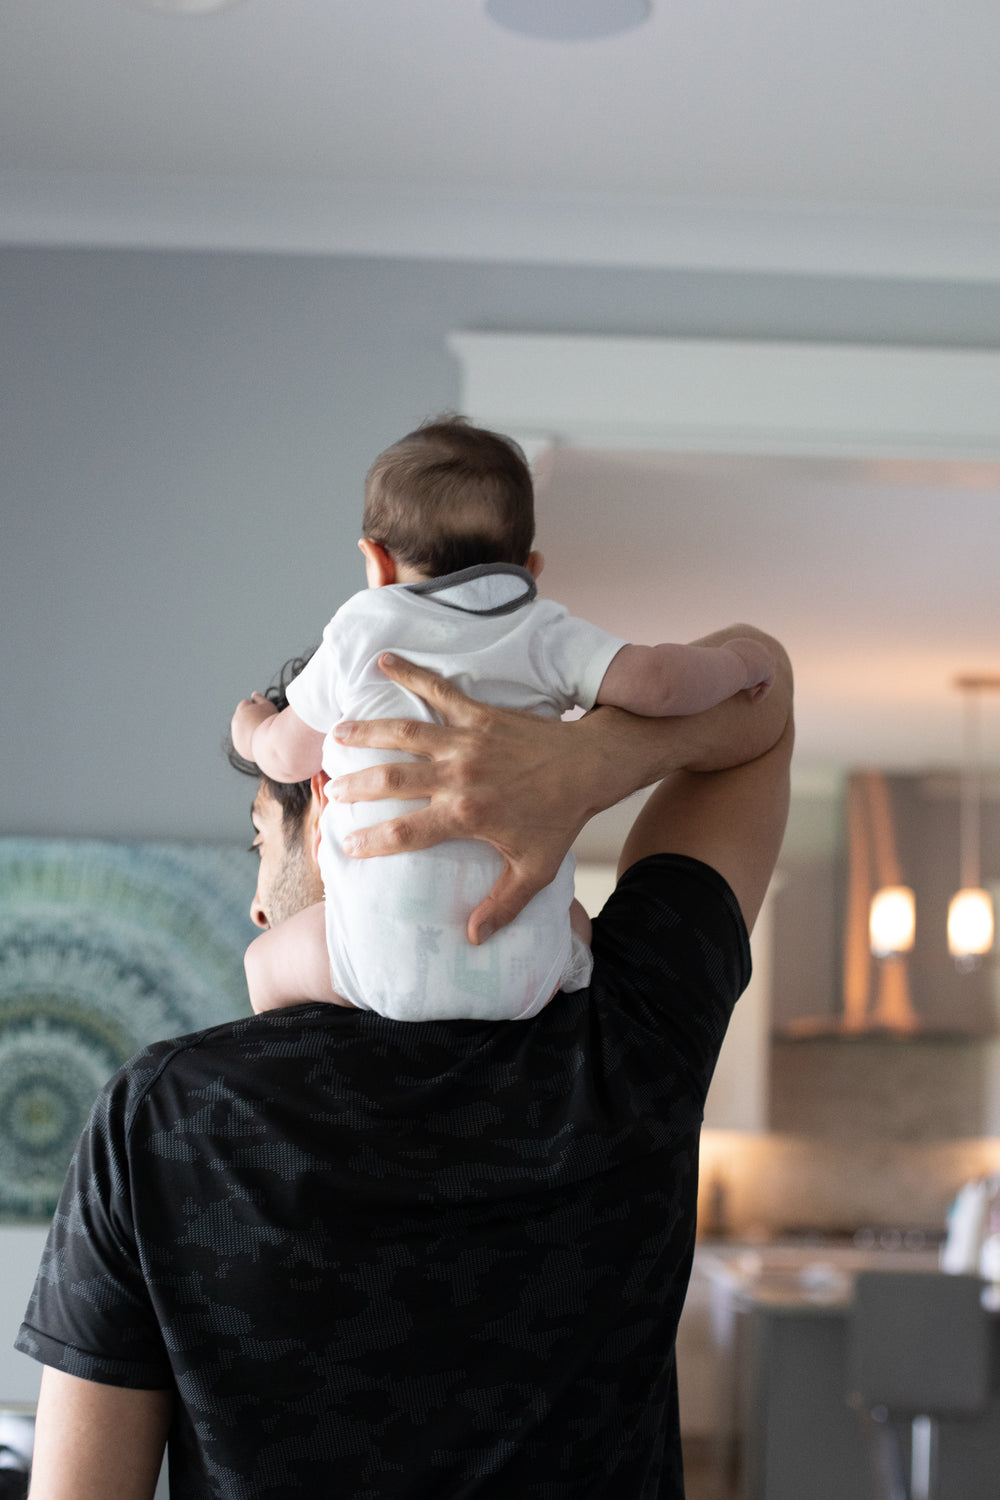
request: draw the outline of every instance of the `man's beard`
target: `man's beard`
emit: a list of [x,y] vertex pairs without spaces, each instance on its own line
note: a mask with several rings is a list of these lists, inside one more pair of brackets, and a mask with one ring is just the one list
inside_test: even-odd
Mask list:
[[301,837],[291,832],[285,844],[285,857],[268,893],[268,908],[267,915],[270,926],[275,927],[305,908],[323,899],[323,889],[321,877],[315,863],[308,857]]

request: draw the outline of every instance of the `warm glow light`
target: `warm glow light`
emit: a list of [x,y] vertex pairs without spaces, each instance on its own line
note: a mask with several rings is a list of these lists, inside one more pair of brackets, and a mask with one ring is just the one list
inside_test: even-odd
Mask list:
[[871,951],[876,957],[885,958],[911,950],[914,942],[915,926],[915,909],[914,894],[911,888],[903,886],[883,887],[877,892],[871,903],[869,919],[869,934]]
[[992,900],[988,892],[982,889],[967,888],[958,892],[952,899],[949,905],[947,928],[949,951],[956,958],[976,957],[987,953],[992,947],[994,939],[994,920]]

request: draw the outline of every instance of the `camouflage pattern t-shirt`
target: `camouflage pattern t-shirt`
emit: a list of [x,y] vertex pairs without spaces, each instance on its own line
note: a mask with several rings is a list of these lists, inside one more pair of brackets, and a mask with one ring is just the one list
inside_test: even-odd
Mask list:
[[704,1100],[732,1006],[750,976],[746,931],[730,889],[714,871],[691,859],[659,855],[631,868],[594,925],[594,976],[589,990],[559,995],[530,1021],[399,1023],[372,1013],[314,1004],[263,1015],[152,1046],[134,1059],[101,1091],[71,1167],[17,1347],[84,1380],[177,1393],[168,1451],[173,1500],[599,1500],[679,1500],[683,1495],[673,1346],[695,1238],[698,1137]]

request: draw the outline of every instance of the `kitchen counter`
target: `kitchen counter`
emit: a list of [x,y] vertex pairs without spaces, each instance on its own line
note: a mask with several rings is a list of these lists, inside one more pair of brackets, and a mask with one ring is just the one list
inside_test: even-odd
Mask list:
[[704,1241],[699,1247],[699,1263],[703,1273],[722,1295],[740,1307],[765,1306],[777,1312],[822,1314],[843,1309],[851,1301],[854,1273],[860,1270],[936,1270],[939,1263],[938,1248],[918,1243],[888,1247],[818,1236],[815,1240],[778,1240],[755,1245],[723,1241]]

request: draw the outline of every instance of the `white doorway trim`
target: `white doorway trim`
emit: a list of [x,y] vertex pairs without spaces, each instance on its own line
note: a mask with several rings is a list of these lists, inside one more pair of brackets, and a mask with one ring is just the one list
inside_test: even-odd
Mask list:
[[454,332],[447,340],[461,367],[461,409],[476,422],[516,435],[533,454],[547,446],[825,457],[984,461],[1000,461],[1000,354],[984,350],[511,333]]

